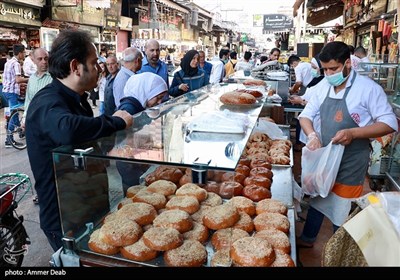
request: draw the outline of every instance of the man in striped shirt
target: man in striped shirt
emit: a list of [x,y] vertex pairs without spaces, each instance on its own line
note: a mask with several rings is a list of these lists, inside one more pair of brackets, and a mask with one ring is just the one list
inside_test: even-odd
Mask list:
[[52,78],[48,70],[48,61],[49,55],[47,51],[43,48],[38,48],[33,50],[32,56],[33,60],[37,67],[36,73],[32,74],[30,77],[27,87],[25,101],[24,105],[25,109],[24,114],[24,120],[26,115],[29,105],[32,99],[36,93],[47,85],[52,82]]

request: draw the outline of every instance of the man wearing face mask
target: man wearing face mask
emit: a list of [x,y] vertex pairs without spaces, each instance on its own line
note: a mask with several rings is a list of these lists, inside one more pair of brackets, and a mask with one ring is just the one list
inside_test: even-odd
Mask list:
[[[310,206],[302,234],[296,243],[300,247],[311,247],[316,239],[325,215],[332,222],[334,231],[343,224],[349,213],[351,206],[351,199],[361,196],[363,189],[363,183],[368,169],[370,150],[370,138],[376,138],[398,130],[398,126],[396,118],[384,92],[382,87],[367,77],[359,75],[352,68],[348,46],[342,42],[330,42],[322,50],[319,57],[326,76],[319,84],[312,88],[313,94],[299,118],[301,126],[307,136],[307,147],[312,150],[328,145],[331,140],[335,144],[345,145],[345,149],[334,185],[330,194],[325,198],[318,197],[311,199]],[[320,124],[320,131],[315,130],[316,118]]]

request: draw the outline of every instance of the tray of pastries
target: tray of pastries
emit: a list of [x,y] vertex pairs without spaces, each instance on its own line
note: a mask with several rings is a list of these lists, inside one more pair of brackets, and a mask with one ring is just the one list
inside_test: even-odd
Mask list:
[[[294,266],[294,245],[290,241],[295,234],[287,216],[288,208],[282,202],[269,198],[261,199],[256,202],[244,196],[233,196],[234,188],[227,188],[232,190],[230,198],[227,190],[225,198],[216,193],[216,188],[212,189],[187,182],[182,179],[189,171],[176,168],[162,166],[147,175],[146,186],[142,185],[129,187],[126,197],[119,204],[117,208],[106,216],[94,231],[80,241],[79,248],[85,252],[148,266],[168,266],[181,267],[204,266],[266,266]],[[173,178],[174,182],[160,178],[166,175],[169,169],[168,177]],[[210,177],[219,176],[211,171]],[[178,180],[178,173],[182,177]],[[181,172],[173,172],[177,169]]]

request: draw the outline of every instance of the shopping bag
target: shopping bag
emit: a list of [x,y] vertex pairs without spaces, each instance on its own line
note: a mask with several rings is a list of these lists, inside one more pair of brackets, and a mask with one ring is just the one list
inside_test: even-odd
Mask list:
[[369,266],[400,266],[400,239],[383,207],[379,203],[368,206],[355,216],[343,225],[345,229],[351,236],[357,244],[362,252]]
[[320,196],[324,198],[328,196],[335,182],[345,147],[339,144],[333,144],[331,142],[326,146],[313,151],[305,147],[302,150],[302,161],[301,159],[302,169],[301,182],[304,193],[309,195],[312,197]]

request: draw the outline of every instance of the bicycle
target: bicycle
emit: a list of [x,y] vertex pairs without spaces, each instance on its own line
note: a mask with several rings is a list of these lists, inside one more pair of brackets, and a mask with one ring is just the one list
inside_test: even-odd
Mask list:
[[[15,148],[19,150],[23,150],[27,147],[25,135],[25,131],[24,127],[22,127],[23,116],[24,112],[24,103],[18,103],[17,105],[10,108],[10,113],[11,111],[10,117],[8,118],[6,126],[7,130],[7,139],[11,145]],[[12,122],[10,121],[13,120]]]
[[31,244],[29,237],[23,224],[23,216],[18,215],[15,210],[18,206],[18,204],[32,188],[32,185],[29,176],[21,173],[9,173],[0,175],[0,257],[0,267],[20,267],[24,257],[28,251],[28,245]]

